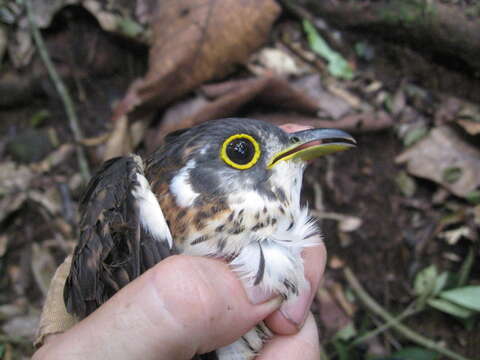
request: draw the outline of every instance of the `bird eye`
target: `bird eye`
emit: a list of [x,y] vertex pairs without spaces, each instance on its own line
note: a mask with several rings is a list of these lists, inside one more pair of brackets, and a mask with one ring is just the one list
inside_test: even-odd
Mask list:
[[237,134],[232,136],[231,136],[225,140],[222,147],[220,156],[225,163],[237,169],[245,170],[253,166],[258,161],[261,152],[260,147],[256,140],[252,136],[245,134]]

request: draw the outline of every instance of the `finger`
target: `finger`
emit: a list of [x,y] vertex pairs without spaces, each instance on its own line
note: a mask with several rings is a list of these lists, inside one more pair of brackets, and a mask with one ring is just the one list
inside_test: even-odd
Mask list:
[[310,312],[301,331],[293,335],[280,335],[276,336],[266,344],[258,358],[258,360],[267,360],[284,359],[288,360],[293,359],[312,360],[316,360],[320,359],[320,352],[318,332],[316,324],[312,314]]
[[211,259],[183,256],[173,256],[163,261],[126,286],[96,311],[66,332],[52,339],[35,355],[34,359],[126,359],[190,359],[197,353],[207,352],[231,343],[280,306],[280,299],[275,299],[254,306],[249,302],[242,285],[225,263]]
[[305,276],[309,285],[300,291],[298,298],[292,303],[286,303],[277,311],[267,317],[265,321],[268,327],[274,332],[278,334],[285,335],[293,334],[299,331],[303,324],[306,318],[318,288],[319,284],[324,272],[326,260],[326,249],[322,241],[318,238],[319,245],[305,248],[302,254],[304,260]]

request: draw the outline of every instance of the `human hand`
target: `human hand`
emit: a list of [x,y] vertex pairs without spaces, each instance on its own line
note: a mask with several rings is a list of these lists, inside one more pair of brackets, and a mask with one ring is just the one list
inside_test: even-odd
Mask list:
[[[51,336],[46,343],[34,356],[34,360],[77,359],[116,359],[120,360],[145,359],[191,359],[194,355],[208,352],[231,343],[280,306],[281,300],[277,297],[257,305],[251,304],[239,280],[226,264],[218,260],[180,255],[167,258],[126,286],[96,311],[63,334]],[[310,316],[301,330],[295,335],[276,337],[266,345],[259,359],[265,360],[283,358],[298,359],[300,353],[303,359],[318,359],[318,336],[313,318]],[[312,261],[320,252],[315,255],[308,253],[314,248],[310,248],[305,257],[307,275],[314,267]],[[274,322],[272,330],[284,332],[282,320]]]

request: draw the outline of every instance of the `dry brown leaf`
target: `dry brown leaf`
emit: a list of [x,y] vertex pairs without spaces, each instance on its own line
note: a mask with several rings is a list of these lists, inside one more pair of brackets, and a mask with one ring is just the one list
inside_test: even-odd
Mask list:
[[457,120],[458,124],[462,126],[470,135],[475,135],[480,134],[480,122],[476,121],[468,120],[459,119],[461,120]]
[[293,87],[302,91],[316,102],[318,109],[318,116],[329,117],[336,119],[340,118],[346,115],[350,112],[352,112],[352,106],[342,97],[335,95],[328,91],[322,83],[322,80],[319,74],[312,74],[300,78],[293,81]]
[[19,337],[23,337],[32,340],[34,339],[36,328],[38,324],[40,316],[35,313],[15,317],[5,323],[2,327],[2,331],[10,336]]
[[133,148],[132,148],[130,135],[128,131],[128,121],[127,116],[122,116],[114,122],[114,128],[107,142],[106,149],[103,158],[104,162],[109,159],[127,154],[131,152]]
[[317,128],[336,128],[348,131],[352,133],[360,133],[378,131],[392,127],[394,122],[393,118],[384,111],[368,112],[350,114],[334,121],[327,120],[323,120],[313,117],[303,116],[296,114],[281,113],[265,114],[259,113],[251,115],[254,118],[271,122],[277,125],[292,123],[300,124]]
[[269,73],[273,73],[281,76],[300,75],[311,72],[311,68],[305,63],[301,62],[284,49],[265,47],[256,53],[249,59],[248,68],[254,74],[258,76],[263,76]]
[[47,294],[50,282],[56,269],[55,263],[56,263],[53,257],[48,248],[39,246],[37,243],[32,243],[32,271],[35,281],[45,297]]
[[231,70],[233,65],[244,63],[252,52],[266,41],[272,24],[281,11],[275,0],[214,0],[210,1],[200,0],[159,1],[156,13],[152,20],[153,44],[150,50],[149,70],[144,79],[133,84],[120,107],[122,115],[141,105],[142,110],[157,108],[190,91],[209,79],[221,77]]
[[190,127],[208,120],[216,119],[235,115],[240,108],[251,102],[259,103],[307,113],[314,114],[318,111],[318,103],[302,91],[296,89],[285,79],[273,76],[262,77],[237,80],[202,86],[202,93],[212,101],[200,100],[192,100],[177,107],[171,112],[167,112],[159,128],[156,132],[155,139],[150,142],[150,149],[157,146],[165,134],[178,129]]
[[447,126],[441,126],[431,130],[429,134],[424,138],[398,156],[396,160],[397,163],[406,163],[408,172],[416,176],[428,179],[440,184],[456,195],[461,197],[465,197],[471,192],[480,187],[480,151],[475,147],[469,144],[451,128]]
[[18,165],[13,162],[4,162],[0,164],[0,223],[10,214],[20,208],[20,207],[27,198],[27,190],[34,175],[32,171],[26,166],[22,165]]

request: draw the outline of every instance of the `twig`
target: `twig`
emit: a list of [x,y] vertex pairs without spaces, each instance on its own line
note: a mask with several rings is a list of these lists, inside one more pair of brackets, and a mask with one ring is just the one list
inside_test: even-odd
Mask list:
[[437,352],[449,358],[456,360],[469,360],[469,359],[441,346],[435,342],[412,330],[406,326],[398,322],[398,320],[379,305],[363,288],[351,270],[347,266],[344,270],[344,274],[349,284],[357,296],[369,310],[381,317],[385,321],[391,324],[392,327],[406,338],[424,347]]
[[374,336],[378,335],[378,334],[387,330],[395,324],[397,324],[409,317],[418,313],[424,309],[413,309],[409,307],[399,315],[392,319],[392,321],[388,321],[374,329],[370,331],[355,339],[348,347],[354,346],[363,342]]
[[78,120],[72,99],[66,87],[57,72],[52,62],[40,32],[35,22],[32,9],[31,0],[25,0],[27,14],[33,38],[42,60],[54,84],[56,89],[62,100],[69,123],[72,132],[76,143],[76,151],[81,174],[85,182],[88,182],[90,175],[90,171],[84,150],[80,144],[83,137],[81,130],[78,124]]

